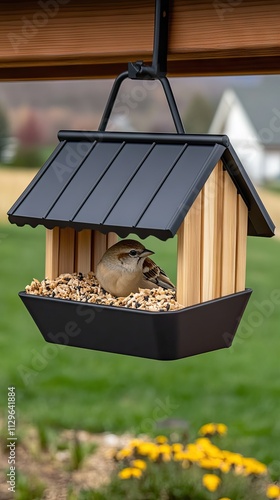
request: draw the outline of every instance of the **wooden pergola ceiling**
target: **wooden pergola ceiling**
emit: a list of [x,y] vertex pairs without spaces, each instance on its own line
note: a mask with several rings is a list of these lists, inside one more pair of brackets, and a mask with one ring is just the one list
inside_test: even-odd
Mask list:
[[[152,60],[153,38],[154,0],[35,0],[24,2],[20,0],[1,1],[0,22],[0,80],[24,80],[114,77],[127,68],[127,62],[141,59],[148,63]],[[171,0],[171,12],[168,63],[168,76],[260,74],[280,73],[280,41],[279,32],[280,4],[278,0],[194,0]]]

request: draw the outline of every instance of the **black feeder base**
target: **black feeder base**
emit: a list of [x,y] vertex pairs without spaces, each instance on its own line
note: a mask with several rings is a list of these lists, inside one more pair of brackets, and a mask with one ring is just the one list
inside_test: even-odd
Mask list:
[[250,288],[241,292],[176,311],[162,312],[152,312],[107,306],[103,306],[72,301],[32,295],[20,291],[19,295],[38,327],[47,342],[65,345],[159,360],[174,360],[228,347],[231,345],[238,326],[252,291]]

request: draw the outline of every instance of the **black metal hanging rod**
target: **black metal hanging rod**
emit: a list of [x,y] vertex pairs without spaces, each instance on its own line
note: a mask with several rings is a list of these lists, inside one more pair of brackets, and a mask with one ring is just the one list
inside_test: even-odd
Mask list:
[[104,111],[99,127],[98,131],[105,131],[118,93],[122,82],[127,78],[139,80],[148,79],[156,79],[161,82],[170,110],[176,129],[177,133],[184,134],[185,132],[184,128],[175,100],[169,81],[166,77],[167,67],[168,36],[169,6],[169,0],[155,0],[154,38],[152,66],[147,66],[142,61],[128,62],[128,70],[120,74],[115,80]]

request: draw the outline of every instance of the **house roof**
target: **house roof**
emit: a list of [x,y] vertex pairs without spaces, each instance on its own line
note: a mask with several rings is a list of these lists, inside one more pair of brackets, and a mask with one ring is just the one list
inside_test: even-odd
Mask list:
[[279,96],[279,76],[267,77],[261,79],[260,83],[254,86],[246,87],[236,87],[234,90],[260,138],[261,142],[268,146],[274,146],[280,147],[280,129],[279,125],[280,121]]
[[256,191],[232,147],[227,136],[101,132],[61,131],[58,135],[60,142],[56,149],[8,213],[10,222],[20,225],[29,224],[34,227],[40,224],[48,228],[70,226],[79,230],[87,228],[96,229],[104,233],[113,231],[123,238],[132,232],[143,238],[152,235],[164,240],[175,235],[189,209],[218,161],[222,158],[225,167],[245,201],[249,209],[248,235],[273,236],[274,226]]

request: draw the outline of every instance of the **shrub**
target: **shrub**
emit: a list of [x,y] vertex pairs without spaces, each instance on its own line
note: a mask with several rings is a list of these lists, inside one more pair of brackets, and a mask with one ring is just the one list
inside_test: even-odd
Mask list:
[[269,498],[280,499],[280,490],[277,485],[270,484],[267,466],[253,458],[249,458],[237,453],[225,450],[214,444],[215,436],[221,437],[227,430],[225,424],[207,424],[200,429],[200,436],[196,440],[185,445],[179,442],[175,443],[170,442],[165,436],[159,436],[153,440],[136,439],[131,441],[128,446],[116,452],[115,457],[117,468],[109,484],[97,490],[85,490],[80,492],[79,500],[104,500],[111,498],[118,500],[125,498],[129,500],[262,500]]

